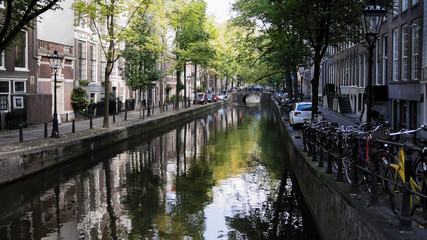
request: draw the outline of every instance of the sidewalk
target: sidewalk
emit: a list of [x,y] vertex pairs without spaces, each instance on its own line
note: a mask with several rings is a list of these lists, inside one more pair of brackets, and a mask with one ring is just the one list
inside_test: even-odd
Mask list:
[[[40,139],[44,139],[45,131],[45,125],[43,124],[32,126],[22,129],[24,142]],[[140,116],[142,113],[138,110],[136,110],[127,112],[123,111],[118,114],[114,116],[110,115],[109,118],[109,122],[110,128],[113,124],[113,120],[115,119],[115,125],[125,122],[125,117],[127,121],[138,119],[142,121]],[[3,152],[1,148],[4,145],[20,143],[19,140],[19,130],[5,130],[0,133],[0,152]],[[82,120],[75,120],[75,133],[82,132],[90,129],[90,119],[89,118]],[[72,121],[68,122],[59,123],[58,127],[60,136],[63,135],[72,133]],[[92,119],[92,123],[93,129],[100,128],[103,126],[103,117],[97,117]],[[144,119],[147,118],[154,117],[160,114],[160,108],[156,107],[151,113],[152,116],[147,116],[147,111],[144,111]],[[52,122],[49,122],[47,128],[47,135],[49,139],[52,131]],[[169,112],[173,110],[173,105],[168,105],[166,112],[166,107],[164,113]],[[179,109],[183,109],[181,103]],[[191,103],[190,108],[195,106]]]

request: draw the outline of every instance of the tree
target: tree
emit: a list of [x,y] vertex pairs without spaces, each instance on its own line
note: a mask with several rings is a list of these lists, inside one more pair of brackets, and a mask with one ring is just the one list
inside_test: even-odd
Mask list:
[[[270,1],[253,1],[241,0],[236,2],[233,6],[234,11],[238,12],[238,16],[232,20],[234,24],[245,30],[245,34],[238,38],[246,41],[238,41],[242,48],[247,50],[239,50],[239,61],[243,61],[247,63],[242,65],[241,77],[247,81],[254,83],[256,82],[279,86],[284,85],[284,75],[287,78],[286,87],[292,98],[292,86],[291,75],[296,76],[297,72],[296,67],[309,52],[302,39],[297,35],[292,27],[284,23],[281,16],[284,10],[282,5],[277,5],[271,6]],[[297,78],[294,76],[294,82],[297,83]]]
[[[320,67],[322,59],[325,55],[326,51],[329,46],[337,46],[341,43],[348,41],[358,42],[362,39],[361,30],[360,14],[362,9],[368,5],[373,4],[377,4],[387,8],[391,9],[394,0],[363,1],[357,0],[336,0],[326,1],[318,0],[314,1],[310,0],[278,0],[273,2],[277,4],[284,4],[285,6],[289,24],[293,26],[302,39],[311,47],[312,53],[311,57],[314,65],[314,73],[311,81],[312,87],[312,100],[313,104],[312,113],[312,117],[316,118],[318,107],[318,92],[320,73]],[[304,16],[302,19],[300,16]]]
[[158,81],[163,77],[161,70],[156,69],[156,62],[158,61],[160,54],[160,47],[156,36],[153,31],[153,23],[147,19],[144,12],[141,12],[135,16],[128,31],[128,37],[126,41],[126,47],[122,54],[125,60],[125,64],[122,70],[122,74],[128,86],[133,90],[139,90],[139,95],[141,101],[141,92],[151,87],[152,82]]
[[[126,29],[134,15],[141,9],[147,9],[152,2],[148,0],[138,0],[134,1],[122,0],[95,0],[88,2],[83,0],[79,0],[73,4],[73,8],[76,12],[78,17],[82,19],[89,19],[93,32],[93,38],[98,41],[106,60],[105,75],[105,99],[109,99],[110,95],[110,83],[109,78],[115,62],[120,58],[120,49],[118,49],[118,43],[123,42],[126,36]],[[105,110],[103,122],[103,127],[108,129],[109,125],[108,121],[109,117],[109,101],[104,101],[105,106]]]
[[[202,41],[209,38],[208,34],[204,30],[203,28],[206,16],[206,3],[202,0],[193,0],[189,1],[185,0],[176,0],[171,6],[171,11],[169,12],[171,28],[175,34],[174,45],[174,49],[173,51],[176,57],[176,64],[174,68],[177,73],[177,82],[181,82],[181,72],[187,61],[190,61],[189,56],[194,48],[192,48]],[[176,90],[176,108],[179,108],[179,90],[177,87]]]
[[[273,0],[269,1],[259,0],[252,1],[244,0],[240,0],[233,6],[240,11],[242,18],[248,20],[245,23],[249,26],[258,25],[260,20],[264,25],[265,29],[269,29],[274,26],[278,28],[284,29],[288,32],[294,33],[298,36],[299,42],[309,46],[311,62],[314,64],[314,74],[311,82],[312,86],[313,118],[317,116],[319,77],[320,79],[320,64],[326,52],[328,46],[338,46],[338,44],[348,41],[358,42],[361,38],[361,24],[359,19],[361,11],[364,7],[370,4],[376,4],[391,9],[394,0],[363,1],[357,0],[332,0],[328,1],[320,0]],[[258,9],[269,9],[265,6],[276,10],[271,10],[272,15],[264,14]],[[263,19],[272,19],[275,21],[264,23]],[[250,9],[255,4],[258,8]],[[291,40],[290,45],[296,43]]]
[[56,10],[60,8],[57,4],[58,0],[5,0],[4,3],[4,8],[0,8],[0,14],[2,17],[2,23],[0,26],[0,52],[2,52],[14,41],[21,30],[27,27],[34,27],[33,20],[43,13],[49,10]]
[[87,93],[85,88],[79,86],[79,87],[74,88],[71,93],[71,103],[75,111],[77,112],[82,110],[89,105],[89,101],[87,99]]

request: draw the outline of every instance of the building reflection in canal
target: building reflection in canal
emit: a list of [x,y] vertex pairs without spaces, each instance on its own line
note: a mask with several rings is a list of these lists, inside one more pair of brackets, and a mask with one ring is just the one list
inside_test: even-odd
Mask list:
[[276,121],[269,107],[227,107],[177,127],[172,126],[155,136],[142,136],[108,149],[3,188],[0,192],[0,239],[275,239],[279,238],[314,239],[318,236],[298,191],[298,186],[293,184],[292,173],[286,166]]

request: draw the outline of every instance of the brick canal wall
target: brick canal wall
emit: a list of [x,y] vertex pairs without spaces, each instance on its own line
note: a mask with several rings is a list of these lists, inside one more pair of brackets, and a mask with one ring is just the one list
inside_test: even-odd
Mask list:
[[339,182],[335,182],[335,175],[330,174],[326,174],[326,167],[317,167],[317,162],[313,162],[302,150],[302,144],[301,133],[290,128],[281,116],[278,108],[275,108],[277,120],[280,124],[282,137],[289,161],[297,177],[307,203],[314,218],[319,232],[323,239],[328,239],[335,240],[344,239],[348,240],[353,239],[427,239],[426,230],[417,227],[417,223],[413,221],[413,232],[400,232],[398,227],[399,221],[398,217],[394,215],[388,206],[381,205],[377,206],[369,206],[369,202],[364,193],[351,194],[349,184]]
[[[143,134],[147,134],[157,129],[174,126],[186,120],[190,120],[211,110],[222,106],[224,102],[210,104],[194,108],[182,109],[176,112],[167,112],[167,113],[153,116],[144,120],[125,121],[112,126],[108,129],[95,129],[62,135],[61,138],[57,139],[58,143],[54,144],[43,144],[43,139],[37,140],[33,140],[28,147],[8,152],[2,152],[0,159],[0,185],[2,185],[53,167],[63,163],[91,153],[95,151],[99,151],[115,144]],[[52,139],[47,140],[52,142]]]

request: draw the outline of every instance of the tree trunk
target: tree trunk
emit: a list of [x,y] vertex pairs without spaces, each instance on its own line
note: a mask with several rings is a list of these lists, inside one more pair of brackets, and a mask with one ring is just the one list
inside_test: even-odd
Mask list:
[[187,104],[187,89],[186,84],[187,86],[186,81],[186,61],[184,61],[184,77],[183,81],[184,91],[184,95],[183,99],[184,103],[184,107],[186,108],[188,107]]
[[194,86],[194,104],[196,104],[197,94],[197,87],[196,89],[197,85],[197,64],[195,64],[194,76],[194,80],[193,84]]
[[318,91],[320,74],[320,70],[321,60],[322,58],[320,54],[321,53],[315,52],[314,65],[314,70],[313,79],[311,80],[312,88],[312,119],[313,119],[317,116],[318,104]]
[[[180,90],[179,89],[179,85],[181,77],[181,71],[179,69],[179,65],[178,68],[176,72],[177,76],[176,90],[175,103],[175,109],[179,109],[179,94]],[[177,63],[179,59],[179,58],[177,55],[176,59],[177,57]]]

